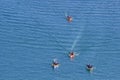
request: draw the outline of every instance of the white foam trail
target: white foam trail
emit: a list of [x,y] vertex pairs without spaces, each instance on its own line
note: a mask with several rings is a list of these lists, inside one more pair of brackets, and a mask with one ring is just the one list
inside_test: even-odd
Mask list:
[[82,37],[82,33],[84,29],[84,27],[81,27],[81,30],[78,34],[78,35],[74,41],[71,48],[71,50],[72,52],[74,48],[81,37]]
[[79,53],[75,53],[75,56],[79,56],[81,54]]
[[80,32],[73,43],[72,47],[71,48],[71,52],[73,50],[79,40],[80,36],[81,38]]

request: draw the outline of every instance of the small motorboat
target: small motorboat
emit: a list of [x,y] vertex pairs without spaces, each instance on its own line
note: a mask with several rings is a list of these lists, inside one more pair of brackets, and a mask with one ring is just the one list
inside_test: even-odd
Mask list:
[[93,71],[93,69],[94,69],[92,65],[88,64],[87,66],[86,64],[86,69],[89,71]]
[[72,22],[72,20],[73,20],[71,16],[67,16],[67,20],[68,22]]

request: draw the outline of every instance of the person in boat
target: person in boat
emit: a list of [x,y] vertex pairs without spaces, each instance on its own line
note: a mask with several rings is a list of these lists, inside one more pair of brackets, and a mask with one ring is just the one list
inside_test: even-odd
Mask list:
[[52,63],[53,70],[54,69],[59,67],[59,64],[55,59]]
[[87,67],[88,72],[89,71],[93,71],[93,66],[89,64],[87,66],[86,64]]
[[75,56],[74,52],[70,52],[69,55],[70,58],[74,58]]
[[53,62],[54,67],[55,65],[59,65],[59,63],[57,62]]
[[52,64],[54,66],[60,65],[59,64],[55,59]]
[[93,68],[93,66],[89,64],[88,63],[87,68]]
[[72,22],[72,17],[71,16],[67,16],[67,20],[68,22]]

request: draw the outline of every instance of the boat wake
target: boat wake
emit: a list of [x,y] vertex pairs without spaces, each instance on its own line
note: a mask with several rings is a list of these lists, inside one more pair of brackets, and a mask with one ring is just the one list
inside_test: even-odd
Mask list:
[[72,52],[75,47],[77,43],[81,37],[80,32],[74,41],[71,48],[71,50]]

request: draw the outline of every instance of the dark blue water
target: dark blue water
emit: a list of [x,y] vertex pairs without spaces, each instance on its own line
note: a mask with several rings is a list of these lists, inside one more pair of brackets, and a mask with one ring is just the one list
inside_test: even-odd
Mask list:
[[[119,80],[120,78],[120,0],[43,0],[0,0],[0,80]],[[57,58],[60,63],[60,68],[53,70],[51,67],[51,63],[54,58]],[[79,54],[75,59],[71,61],[68,57],[68,52],[71,50]],[[90,64],[89,63],[94,65],[95,69],[91,74],[85,68],[86,64]],[[72,23],[68,23],[65,18],[65,15],[70,15],[74,18]]]

